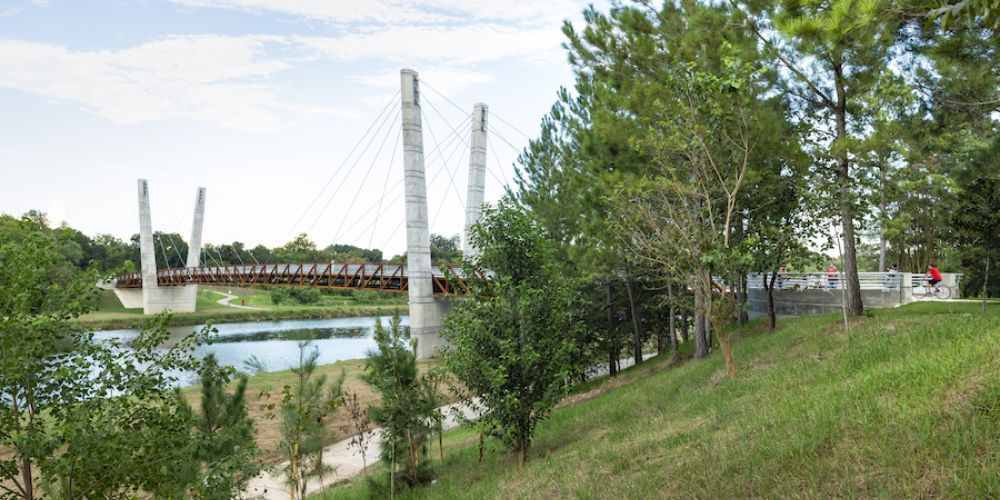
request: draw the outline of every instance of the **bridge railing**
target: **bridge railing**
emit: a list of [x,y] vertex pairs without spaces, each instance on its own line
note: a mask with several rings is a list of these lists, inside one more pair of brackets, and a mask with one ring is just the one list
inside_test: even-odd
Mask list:
[[[776,274],[773,288],[783,290],[810,289],[843,289],[846,285],[844,272],[780,272],[778,273],[754,273],[748,275],[748,288],[759,289],[764,288],[764,282],[771,283],[772,274]],[[926,276],[921,274],[878,272],[859,272],[859,281],[862,290],[897,290],[901,287],[912,288],[926,286]],[[959,273],[943,273],[943,284],[953,287],[958,288],[963,275]],[[909,283],[903,283],[908,277]]]
[[[157,270],[157,286],[213,285],[220,286],[293,286],[342,289],[361,289],[391,292],[405,292],[408,288],[408,278],[405,266],[397,263],[329,263],[235,265],[231,266],[208,266]],[[459,265],[432,266],[432,283],[435,294],[463,293],[468,290]],[[117,277],[115,286],[119,288],[138,288],[142,286],[142,273],[134,272]]]

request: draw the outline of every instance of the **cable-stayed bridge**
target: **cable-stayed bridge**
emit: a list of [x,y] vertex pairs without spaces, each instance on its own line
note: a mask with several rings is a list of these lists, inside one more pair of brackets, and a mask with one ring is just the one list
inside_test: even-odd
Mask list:
[[[471,257],[478,251],[468,243],[468,230],[479,220],[484,200],[487,171],[498,182],[507,185],[487,165],[488,130],[516,151],[515,147],[489,124],[487,106],[478,102],[459,125],[449,127],[450,131],[440,142],[428,126],[434,147],[426,159],[424,153],[424,101],[444,120],[442,113],[421,95],[421,84],[416,71],[405,69],[400,71],[401,87],[292,227],[291,234],[314,212],[314,220],[305,231],[311,230],[346,185],[351,201],[334,234],[334,242],[372,214],[371,221],[361,232],[369,232],[369,246],[377,237],[391,237],[406,223],[406,263],[376,262],[355,263],[311,262],[259,263],[252,253],[248,253],[249,263],[240,258],[241,265],[227,265],[221,255],[213,266],[213,254],[202,255],[202,230],[205,218],[206,189],[198,188],[190,242],[184,267],[156,269],[157,247],[152,229],[149,183],[144,179],[138,180],[140,271],[117,277],[110,285],[125,307],[142,307],[147,315],[163,311],[194,312],[198,286],[291,286],[342,289],[359,289],[408,294],[411,335],[418,340],[418,357],[431,357],[440,344],[438,329],[450,306],[441,296],[465,293],[467,289],[458,266],[435,266],[431,264],[427,181],[425,161],[436,159],[444,164],[431,179],[431,183],[447,172],[448,188],[463,202],[454,177],[458,166],[450,161],[458,151],[468,152],[468,182],[464,204],[464,254]],[[396,146],[390,154],[380,193],[371,175],[399,118]],[[379,219],[398,198],[403,198],[405,218],[391,232]],[[373,145],[380,134],[384,137],[374,152],[371,165],[363,175],[353,173],[362,157]],[[402,143],[402,175],[390,188],[396,149]],[[352,211],[364,198],[372,203],[367,211],[353,216]],[[159,248],[165,261],[170,261],[162,238]],[[332,184],[333,190],[321,207],[322,195]],[[435,219],[441,213],[445,200],[441,199],[434,214]],[[171,241],[171,246],[181,263],[179,247]],[[458,108],[454,101],[431,89],[450,104]],[[462,129],[468,131],[468,141],[463,136]],[[500,121],[517,130],[507,122],[497,117]]]

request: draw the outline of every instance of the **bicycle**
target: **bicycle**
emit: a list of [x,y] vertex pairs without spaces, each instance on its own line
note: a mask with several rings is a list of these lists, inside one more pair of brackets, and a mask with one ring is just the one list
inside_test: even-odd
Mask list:
[[914,298],[924,299],[922,298],[933,297],[941,300],[945,300],[951,297],[952,293],[951,287],[939,283],[931,286],[925,278],[921,287],[917,288],[914,288],[913,293]]

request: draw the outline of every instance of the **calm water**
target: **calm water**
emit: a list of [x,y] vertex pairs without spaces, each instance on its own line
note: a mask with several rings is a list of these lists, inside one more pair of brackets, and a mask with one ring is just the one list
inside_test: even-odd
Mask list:
[[[298,341],[305,339],[313,339],[311,345],[319,350],[318,364],[327,364],[342,360],[363,358],[368,350],[375,347],[372,335],[376,318],[372,317],[342,318],[314,320],[296,320],[218,324],[213,344],[200,346],[196,350],[196,355],[202,357],[212,354],[223,364],[244,369],[244,361],[254,356],[263,363],[267,372],[287,369],[298,364]],[[95,331],[95,339],[106,339],[115,338],[127,341],[138,336],[138,329]],[[203,326],[170,327],[171,340],[178,340]],[[402,325],[409,325],[409,317],[402,316]],[[382,318],[383,324],[388,325],[389,318]]]

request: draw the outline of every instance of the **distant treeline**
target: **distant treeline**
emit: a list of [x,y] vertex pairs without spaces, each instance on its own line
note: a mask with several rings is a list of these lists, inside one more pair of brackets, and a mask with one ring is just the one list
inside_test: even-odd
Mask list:
[[[224,244],[204,243],[200,259],[203,265],[232,265],[262,263],[354,262],[376,262],[387,260],[394,262],[405,262],[405,253],[386,260],[381,249],[368,249],[346,244],[332,244],[321,249],[303,232],[284,245],[272,248],[260,244],[250,249],[240,241]],[[53,238],[60,253],[65,261],[58,267],[67,277],[77,270],[95,266],[102,271],[120,270],[129,263],[138,268],[140,258],[138,234],[133,234],[128,242],[109,234],[98,234],[91,237],[63,222],[54,228],[44,212],[32,210],[21,216],[32,222],[45,234]],[[186,267],[188,243],[181,234],[156,231],[154,235],[157,265],[159,269]],[[432,260],[436,263],[461,261],[460,237],[456,234],[450,237],[431,234]],[[19,218],[9,215],[0,215],[0,241],[7,241],[17,237],[16,225]]]

